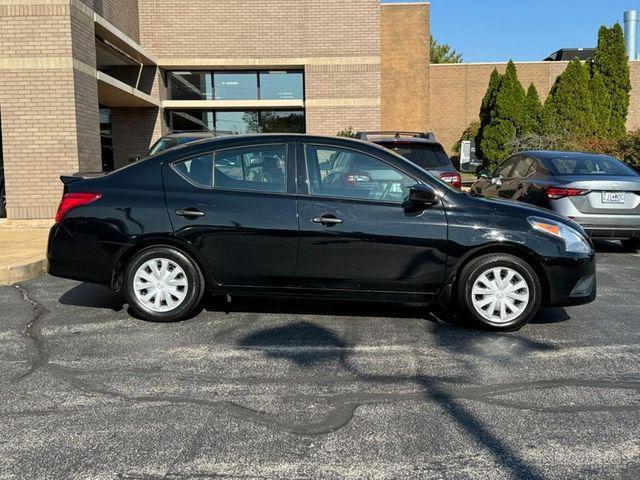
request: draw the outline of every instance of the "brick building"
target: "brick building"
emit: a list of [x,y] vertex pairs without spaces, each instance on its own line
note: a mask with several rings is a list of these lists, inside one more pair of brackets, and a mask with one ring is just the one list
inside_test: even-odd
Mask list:
[[[476,115],[493,65],[429,65],[429,4],[423,3],[380,4],[380,0],[0,0],[0,121],[8,216],[12,218],[52,218],[61,194],[60,175],[81,171],[98,171],[124,165],[131,157],[144,155],[154,141],[171,129],[215,129],[240,133],[262,131],[292,131],[333,135],[344,128],[433,130],[447,149]],[[564,65],[559,61],[517,65],[523,82],[534,81],[543,97]],[[640,123],[639,99],[633,94],[630,118],[632,127]],[[640,69],[632,62],[633,81],[640,75]]]

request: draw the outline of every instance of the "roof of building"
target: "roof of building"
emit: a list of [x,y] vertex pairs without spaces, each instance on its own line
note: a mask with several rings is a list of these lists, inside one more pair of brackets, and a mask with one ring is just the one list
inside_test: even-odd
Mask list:
[[544,61],[570,61],[577,57],[579,60],[584,61],[593,58],[596,48],[563,48],[554,52],[544,59]]

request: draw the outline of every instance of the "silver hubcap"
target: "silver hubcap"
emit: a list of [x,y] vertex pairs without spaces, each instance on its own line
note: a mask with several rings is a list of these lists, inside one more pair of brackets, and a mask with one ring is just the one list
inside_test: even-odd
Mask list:
[[523,277],[513,269],[505,267],[498,267],[484,271],[474,282],[472,290],[472,302],[475,309],[481,316],[493,323],[501,324],[510,322],[520,316],[526,309],[529,303],[530,295],[529,286]]
[[154,258],[141,265],[134,275],[133,286],[136,297],[140,303],[153,312],[166,312],[174,310],[184,302],[188,291],[188,280],[184,271],[178,264],[171,260],[164,258]]

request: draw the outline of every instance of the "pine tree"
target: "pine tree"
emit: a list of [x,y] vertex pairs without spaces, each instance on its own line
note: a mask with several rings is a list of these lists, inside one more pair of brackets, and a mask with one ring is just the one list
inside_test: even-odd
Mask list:
[[545,103],[544,114],[545,132],[563,136],[568,135],[572,138],[581,139],[593,135],[596,129],[594,115],[592,110],[591,93],[589,88],[590,80],[587,66],[582,64],[576,57],[556,80]]
[[629,106],[629,94],[631,86],[628,60],[624,42],[622,29],[617,22],[611,29],[601,26],[598,35],[598,43],[594,59],[593,71],[601,74],[610,97],[611,107],[611,112],[608,130],[608,136],[612,138],[621,138],[626,132],[626,123]]
[[491,115],[495,105],[496,97],[502,81],[502,75],[494,68],[491,74],[487,90],[482,101],[480,111],[480,123],[475,140],[476,148],[479,158],[489,158],[482,150],[482,140],[484,133],[484,129],[491,123]]
[[535,85],[531,83],[528,88],[524,103],[524,110],[523,133],[527,134],[534,133],[541,133],[541,128],[543,107],[541,102]]
[[488,106],[489,110],[488,116],[489,120],[480,133],[480,150],[483,158],[491,164],[501,161],[511,153],[510,145],[517,136],[524,132],[525,126],[524,108],[525,104],[525,92],[517,76],[517,71],[514,63],[510,61],[507,66],[505,74],[501,78],[495,97],[495,103]]
[[609,134],[609,130],[611,114],[611,99],[602,76],[598,71],[594,71],[590,83],[590,87],[592,107],[595,123],[595,133],[600,137],[607,137]]

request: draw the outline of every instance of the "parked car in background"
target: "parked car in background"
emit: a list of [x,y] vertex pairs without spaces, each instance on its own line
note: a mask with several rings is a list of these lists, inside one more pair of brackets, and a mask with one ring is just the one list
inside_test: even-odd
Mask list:
[[489,330],[515,330],[532,319],[540,305],[561,306],[591,302],[596,296],[595,255],[587,236],[577,224],[543,209],[512,202],[487,199],[459,191],[394,152],[370,143],[345,138],[287,134],[221,137],[172,149],[97,178],[63,177],[64,192],[49,239],[48,253],[49,271],[52,275],[108,285],[122,291],[132,310],[142,318],[158,321],[181,320],[195,311],[205,291],[220,294],[286,295],[418,303],[441,303]]
[[546,151],[527,151],[513,155],[503,162],[491,173],[484,169],[478,173],[479,178],[470,189],[474,192],[483,195],[521,201],[549,209],[580,224],[594,238],[620,239],[625,247],[634,250],[640,249],[640,174],[616,159],[607,155],[576,152]]
[[159,139],[148,151],[147,156],[155,155],[161,153],[166,150],[173,147],[198,140],[215,138],[217,134],[212,131],[206,130],[196,130],[192,131],[172,131]]
[[441,144],[435,141],[434,133],[391,131],[369,131],[356,133],[356,138],[378,144],[395,152],[422,168],[438,176],[444,181],[456,188],[461,188],[461,176],[452,163]]

